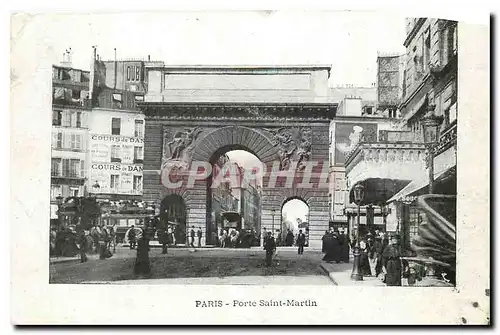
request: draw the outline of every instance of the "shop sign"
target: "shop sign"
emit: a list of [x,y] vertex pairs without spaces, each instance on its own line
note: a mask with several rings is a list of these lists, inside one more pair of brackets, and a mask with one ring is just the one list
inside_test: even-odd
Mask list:
[[143,167],[138,165],[125,165],[109,163],[105,163],[101,164],[99,163],[95,163],[91,165],[91,169],[94,170],[104,171],[121,172],[143,172]]
[[91,140],[98,141],[113,143],[126,143],[139,144],[143,144],[145,139],[132,137],[127,137],[115,135],[100,135],[94,134],[92,135],[91,136]]

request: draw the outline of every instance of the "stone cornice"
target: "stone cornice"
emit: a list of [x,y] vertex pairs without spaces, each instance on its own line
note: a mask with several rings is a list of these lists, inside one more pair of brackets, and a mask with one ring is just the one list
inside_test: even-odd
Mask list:
[[337,104],[301,104],[279,103],[205,103],[201,102],[185,103],[151,102],[138,103],[138,107],[142,110],[147,117],[152,118],[164,119],[203,120],[273,120],[277,121],[290,120],[310,121],[319,120],[332,120],[335,116],[337,108]]

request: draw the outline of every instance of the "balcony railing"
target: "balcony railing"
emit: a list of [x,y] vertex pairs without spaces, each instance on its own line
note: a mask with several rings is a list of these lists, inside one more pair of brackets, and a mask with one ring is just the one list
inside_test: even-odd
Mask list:
[[360,161],[366,161],[378,164],[387,162],[392,163],[403,164],[422,161],[425,157],[425,146],[423,143],[413,142],[360,142],[346,157],[346,173],[349,173]]
[[52,170],[51,172],[51,176],[53,177],[60,178],[81,179],[84,179],[85,177],[81,174],[77,172],[71,172],[61,173],[60,171],[56,171]]
[[416,133],[408,131],[400,131],[384,130],[380,130],[379,133],[379,141],[382,142],[405,143],[423,143],[423,137],[421,133]]

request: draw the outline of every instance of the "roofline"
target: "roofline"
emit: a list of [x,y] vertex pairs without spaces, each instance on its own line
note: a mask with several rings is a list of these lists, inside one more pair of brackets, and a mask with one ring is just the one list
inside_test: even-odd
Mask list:
[[199,65],[193,64],[189,65],[185,64],[171,65],[165,64],[160,67],[165,68],[172,68],[177,69],[181,68],[198,69],[257,69],[261,68],[266,69],[291,69],[304,68],[311,69],[309,68],[329,69],[333,68],[331,64],[301,64],[279,65],[273,65],[269,64],[265,65],[254,65],[250,64],[232,65],[228,64],[224,65]]
[[324,70],[328,71],[328,78],[330,76],[332,65],[322,64],[314,64],[292,65],[172,65],[160,64],[147,64],[144,66],[151,69],[172,70],[196,70],[200,71],[215,70],[232,70],[236,71],[241,70]]
[[208,106],[206,107],[221,106],[225,106],[229,105],[234,106],[256,106],[269,107],[273,106],[288,107],[286,106],[295,107],[338,107],[339,103],[313,103],[309,102],[305,103],[294,103],[272,102],[200,102],[202,101],[196,102],[191,101],[189,102],[154,102],[142,101],[140,102],[136,102],[136,106],[166,106],[185,105],[199,107]]
[[72,67],[60,65],[56,65],[54,64],[51,66],[54,68],[60,68],[74,70],[78,70],[84,72],[89,72],[90,74],[90,70],[86,70]]

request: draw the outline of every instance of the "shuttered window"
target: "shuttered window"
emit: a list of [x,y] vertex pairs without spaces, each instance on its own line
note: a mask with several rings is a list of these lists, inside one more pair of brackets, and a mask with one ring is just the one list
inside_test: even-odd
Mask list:
[[119,118],[112,118],[112,135],[120,135],[121,121],[121,119]]

